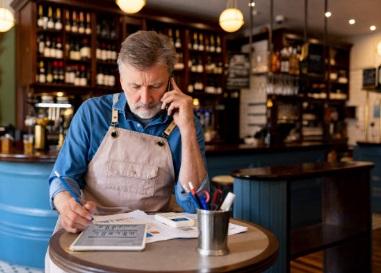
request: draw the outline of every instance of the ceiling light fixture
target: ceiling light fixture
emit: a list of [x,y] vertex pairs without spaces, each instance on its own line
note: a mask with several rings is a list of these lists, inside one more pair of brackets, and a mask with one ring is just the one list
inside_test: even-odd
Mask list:
[[332,12],[328,11],[325,12],[325,17],[328,18],[330,18],[332,16]]
[[116,0],[116,4],[120,7],[121,10],[129,14],[137,13],[138,12],[145,6],[146,2],[145,0]]
[[351,25],[353,25],[357,22],[356,21],[355,19],[351,19],[347,22]]
[[242,12],[238,9],[236,7],[236,0],[228,0],[227,3],[227,8],[220,14],[219,21],[221,28],[227,32],[234,32],[240,29],[243,24],[244,24],[244,20]]
[[255,5],[256,5],[254,1],[251,0],[248,5],[250,7],[255,7]]
[[372,25],[369,27],[370,31],[375,31],[376,30],[376,26],[374,25]]
[[5,32],[9,30],[13,27],[15,23],[13,14],[10,10],[5,7],[4,0],[1,0],[0,3],[0,32]]

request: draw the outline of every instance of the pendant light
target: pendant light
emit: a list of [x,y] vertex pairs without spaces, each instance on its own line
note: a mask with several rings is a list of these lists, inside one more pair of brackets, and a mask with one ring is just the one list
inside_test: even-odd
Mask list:
[[243,24],[244,24],[244,20],[242,12],[238,9],[236,7],[236,0],[227,0],[227,8],[220,14],[219,21],[221,28],[227,32],[234,32],[240,29]]
[[11,29],[14,25],[14,17],[11,11],[5,7],[4,0],[0,0],[0,32],[5,32]]
[[146,2],[146,0],[116,0],[116,4],[120,7],[121,10],[129,14],[137,13],[138,12],[145,6]]

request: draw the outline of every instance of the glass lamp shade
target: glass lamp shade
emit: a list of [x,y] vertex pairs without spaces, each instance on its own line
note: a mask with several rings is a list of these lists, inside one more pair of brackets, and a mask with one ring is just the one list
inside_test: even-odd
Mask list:
[[234,32],[238,30],[244,23],[243,15],[241,11],[239,9],[235,8],[228,8],[223,11],[220,15],[219,19],[219,23],[222,29],[228,32]]
[[145,0],[116,0],[116,4],[120,7],[121,10],[129,14],[131,14],[139,12],[144,6],[146,2]]
[[12,12],[5,8],[0,8],[0,32],[5,32],[12,28],[14,25],[14,17],[12,13]]

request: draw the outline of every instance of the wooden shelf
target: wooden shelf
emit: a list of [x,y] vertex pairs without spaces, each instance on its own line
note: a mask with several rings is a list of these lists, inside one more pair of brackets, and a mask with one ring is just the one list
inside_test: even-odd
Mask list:
[[359,233],[358,229],[342,227],[342,226],[323,224],[317,224],[296,229],[291,231],[291,259],[295,259],[302,256],[318,251],[322,250],[326,248],[334,247],[347,242],[353,238],[357,236],[362,235],[362,233]]

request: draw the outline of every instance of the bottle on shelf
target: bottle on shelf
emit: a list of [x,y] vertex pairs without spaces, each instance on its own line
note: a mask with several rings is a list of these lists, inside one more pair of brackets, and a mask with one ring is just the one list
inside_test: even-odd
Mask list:
[[78,25],[76,11],[73,11],[72,14],[71,30],[71,32],[76,33],[78,33]]
[[70,14],[69,10],[65,10],[65,31],[67,32],[71,32],[71,25]]
[[45,42],[43,54],[44,57],[51,57],[51,41],[49,36],[47,36],[49,35],[45,36]]
[[45,43],[44,35],[42,34],[40,34],[37,39],[38,45],[38,51],[39,55],[43,56],[44,53]]
[[176,29],[175,36],[176,34],[175,41],[175,48],[181,48],[182,46],[182,45],[180,37],[180,30],[178,29]]
[[38,73],[38,77],[37,82],[42,83],[46,83],[46,77],[45,73],[46,73],[44,65],[44,63],[45,62],[41,61],[39,63]]
[[81,34],[85,33],[85,28],[84,17],[84,13],[81,11],[79,14],[79,19],[78,32]]
[[47,63],[46,78],[46,83],[52,83],[53,81],[53,76],[51,64],[50,62]]
[[86,13],[86,20],[85,29],[85,33],[89,35],[91,34],[91,19],[90,15],[91,17],[90,13]]
[[198,50],[200,51],[204,51],[204,47],[203,34],[201,33],[199,33],[199,37],[198,42],[199,40]]
[[220,36],[217,36],[216,39],[216,53],[221,53],[222,51],[221,40]]
[[47,27],[47,23],[48,19],[45,15],[44,17],[44,10],[42,5],[40,4],[38,7],[38,11],[37,26],[40,28],[46,29]]
[[193,34],[193,41],[192,48],[193,50],[197,50],[199,49],[199,45],[198,41],[197,34],[195,31]]
[[54,27],[55,30],[60,31],[62,28],[61,10],[62,9],[58,8],[56,10],[56,15]]
[[61,37],[57,37],[56,41],[56,45],[55,56],[56,58],[61,59],[63,58],[63,53],[62,42]]
[[86,39],[83,39],[82,44],[80,50],[80,58],[84,60],[87,60],[91,58],[91,50],[90,48],[88,39],[84,38]]
[[54,29],[55,23],[54,25],[53,13],[52,8],[50,5],[48,8],[48,14],[47,29]]
[[216,50],[215,44],[214,37],[212,34],[210,37],[209,52],[215,52]]

